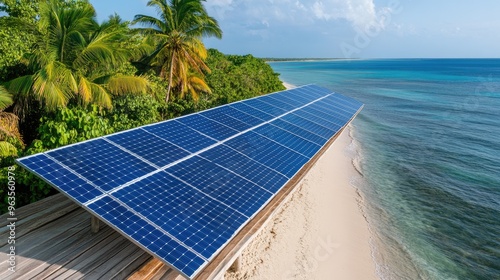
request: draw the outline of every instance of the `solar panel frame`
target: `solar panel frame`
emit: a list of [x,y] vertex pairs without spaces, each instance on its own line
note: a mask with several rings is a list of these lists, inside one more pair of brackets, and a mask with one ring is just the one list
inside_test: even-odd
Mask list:
[[[67,146],[17,160],[22,165],[65,194],[147,251],[165,262],[187,278],[194,278],[230,241],[321,149],[342,128],[362,109],[362,103],[313,85],[293,89],[237,102],[182,117],[125,131]],[[173,186],[163,184],[168,181],[186,194],[191,193],[185,200],[206,201],[191,209],[212,209],[210,213],[192,214],[198,221],[184,215],[184,221],[178,217],[183,215],[179,209],[170,219],[160,219],[152,213],[173,211],[183,203],[177,200],[177,206],[168,204],[157,191]],[[116,168],[115,164],[137,168],[141,171],[127,176],[118,185],[99,180],[89,174],[97,170],[99,164],[86,162],[78,153],[88,154],[92,160],[99,160],[108,150],[118,154],[109,168]],[[240,218],[231,219],[235,224],[216,238],[203,231],[216,219],[202,217],[229,217],[227,210]],[[176,231],[176,224],[192,220],[192,225],[183,225],[191,230]],[[137,200],[149,198],[155,207],[148,207]],[[72,151],[73,159],[64,159],[65,150]],[[139,191],[147,189],[146,193],[157,195],[148,197],[141,195]],[[152,139],[152,147],[159,146],[156,150],[143,143]],[[93,149],[95,145],[105,147],[104,152]],[[153,240],[165,240],[165,246],[154,243]],[[141,143],[129,143],[134,138],[141,138]],[[124,224],[118,217],[131,221],[131,225]],[[71,178],[70,183],[64,184],[61,178]],[[90,171],[83,170],[79,167],[82,162]],[[47,170],[39,166],[42,161],[46,163]],[[92,154],[87,151],[81,147],[90,147]],[[223,224],[227,226],[227,220],[220,218]],[[100,176],[109,174],[101,171]],[[174,188],[169,193],[176,193]]]

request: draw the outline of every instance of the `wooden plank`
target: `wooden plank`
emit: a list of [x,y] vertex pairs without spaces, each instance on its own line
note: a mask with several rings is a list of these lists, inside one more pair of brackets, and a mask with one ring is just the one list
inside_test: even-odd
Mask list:
[[[41,216],[35,214],[43,213],[47,213],[51,211],[55,208],[61,207],[61,202],[70,202],[72,201],[60,193],[49,197],[16,209],[15,216],[19,222],[24,221],[29,221]],[[0,221],[2,222],[0,230],[0,234],[4,234],[6,230],[3,226],[3,223],[10,217],[8,213],[3,213],[5,214],[0,215]]]
[[64,264],[64,269],[58,269],[49,274],[43,273],[40,278],[49,279],[58,278],[62,279],[79,278],[88,273],[98,264],[111,258],[117,254],[120,248],[129,241],[114,232],[114,233],[94,244],[84,251],[79,254]]
[[121,264],[113,266],[110,270],[101,275],[101,279],[125,279],[127,278],[153,258],[152,256],[137,246],[135,251],[127,256],[121,256],[120,263]]
[[[72,237],[67,239],[56,246],[51,248],[32,260],[41,260],[44,262],[38,265],[26,266],[24,269],[17,271],[26,276],[26,279],[33,277],[40,279],[44,276],[49,275],[60,269],[67,270],[66,265],[73,260],[96,245],[101,244],[101,241],[116,233],[112,229],[108,227],[101,230],[99,235],[91,236],[87,226],[85,230],[81,230],[78,234],[72,235]],[[89,224],[85,223],[83,224],[87,225]]]
[[[173,270],[173,269],[164,264],[148,279],[151,280],[156,280],[165,279]],[[179,273],[174,273],[177,274]]]
[[160,270],[162,266],[166,265],[161,261],[155,258],[151,260],[128,278],[128,280],[142,280],[149,279],[154,276],[155,273]]
[[[56,242],[50,239],[61,238],[60,235],[67,235],[66,231],[73,229],[83,222],[83,220],[88,214],[82,209],[78,209],[80,210],[73,211],[64,216],[45,224],[39,228],[26,234],[22,235],[16,235],[16,244],[19,248],[19,253],[24,253],[40,244],[40,240],[47,241]],[[0,248],[5,248],[9,245],[1,246]],[[23,226],[18,229],[22,230]]]
[[[84,220],[83,218],[89,215],[81,208],[80,211],[74,211],[63,217],[45,225],[37,230],[30,233],[24,236],[19,236],[16,241],[16,254],[23,257],[18,258],[17,265],[17,269],[18,271],[22,270],[26,262],[29,263],[31,259],[45,259],[54,256],[54,251],[60,251],[65,249],[65,246],[71,245],[76,240],[86,233],[75,236],[83,227]],[[7,245],[0,248],[1,256],[3,252],[7,252]]]
[[147,253],[136,245],[124,238],[123,239],[127,241],[116,253],[115,252],[113,257],[96,264],[91,270],[90,272],[85,274],[85,277],[89,279],[96,279],[103,278],[103,275],[105,275],[111,270],[116,267],[122,267],[127,265],[129,259],[136,259],[142,255]]
[[[45,202],[52,206],[50,206],[43,210],[36,212],[32,212],[40,207],[35,207],[35,209],[29,208],[28,213],[32,213],[32,215],[28,217],[24,218],[19,218],[16,222],[16,236],[21,236],[25,235],[34,230],[56,219],[65,215],[70,212],[75,210],[79,208],[77,204],[66,198],[58,204],[53,205],[51,197],[48,198],[50,199]],[[6,245],[9,232],[5,231],[0,236],[0,247]],[[2,229],[8,230],[6,222],[4,227],[2,224]],[[6,216],[5,218],[2,222],[6,221]],[[26,213],[25,211],[22,212]]]

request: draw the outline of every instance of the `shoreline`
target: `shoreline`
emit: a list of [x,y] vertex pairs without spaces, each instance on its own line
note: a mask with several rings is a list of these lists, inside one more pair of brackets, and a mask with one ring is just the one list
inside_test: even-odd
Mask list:
[[[226,272],[224,279],[379,279],[375,262],[373,258],[370,229],[363,210],[363,198],[356,187],[351,186],[352,179],[360,176],[353,163],[352,152],[353,141],[349,125],[308,173],[298,184],[296,190],[286,203],[241,253],[240,269],[236,272]],[[288,90],[294,86],[284,82]]]
[[285,86],[286,90],[292,89],[297,87],[296,86],[292,84],[282,81],[282,84]]

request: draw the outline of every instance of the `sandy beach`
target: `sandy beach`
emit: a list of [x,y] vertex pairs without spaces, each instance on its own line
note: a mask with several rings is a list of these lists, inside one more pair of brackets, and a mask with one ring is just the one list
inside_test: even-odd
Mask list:
[[263,229],[242,252],[241,269],[237,272],[227,272],[224,279],[377,279],[371,254],[369,229],[360,205],[361,197],[349,183],[356,173],[348,153],[352,141],[347,128],[323,155],[297,186],[297,190]]

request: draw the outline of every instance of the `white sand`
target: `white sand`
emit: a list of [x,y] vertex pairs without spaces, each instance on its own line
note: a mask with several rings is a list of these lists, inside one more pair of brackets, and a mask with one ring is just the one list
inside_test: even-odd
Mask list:
[[296,191],[284,206],[242,252],[241,259],[241,269],[237,272],[227,272],[224,279],[372,279],[376,279],[375,266],[371,256],[369,228],[360,208],[361,198],[349,183],[356,172],[347,153],[347,148],[351,142],[347,129],[323,155],[299,184]]
[[286,82],[282,82],[282,83],[286,88],[287,89],[292,89],[296,87],[295,85],[290,84]]

